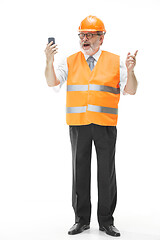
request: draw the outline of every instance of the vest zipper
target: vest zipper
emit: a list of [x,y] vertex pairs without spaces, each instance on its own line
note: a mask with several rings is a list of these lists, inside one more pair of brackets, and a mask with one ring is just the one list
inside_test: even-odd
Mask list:
[[88,98],[86,112],[88,110],[88,106],[89,98],[89,83],[88,86]]

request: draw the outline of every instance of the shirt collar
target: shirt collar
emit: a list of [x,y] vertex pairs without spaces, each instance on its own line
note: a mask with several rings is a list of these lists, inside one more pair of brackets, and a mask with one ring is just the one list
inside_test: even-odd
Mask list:
[[[96,61],[98,61],[98,60],[100,56],[102,51],[101,50],[100,48],[93,56]],[[87,60],[88,59],[90,55],[88,55],[84,54],[85,59]]]

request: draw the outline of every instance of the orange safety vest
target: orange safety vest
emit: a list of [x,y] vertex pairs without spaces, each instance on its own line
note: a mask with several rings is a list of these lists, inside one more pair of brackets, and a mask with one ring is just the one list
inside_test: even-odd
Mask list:
[[120,79],[120,58],[119,56],[106,51],[102,51],[97,63],[93,70],[91,71],[85,58],[81,51],[72,55],[67,58],[68,70],[67,88],[66,101],[66,121],[68,125],[87,125],[93,123],[100,125],[107,126],[116,126],[118,117],[118,104],[120,97],[120,89],[119,85]]

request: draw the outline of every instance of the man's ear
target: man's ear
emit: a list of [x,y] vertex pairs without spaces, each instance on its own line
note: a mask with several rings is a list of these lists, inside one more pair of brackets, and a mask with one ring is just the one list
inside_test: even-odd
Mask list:
[[103,43],[104,37],[104,34],[100,36],[100,40],[102,46]]

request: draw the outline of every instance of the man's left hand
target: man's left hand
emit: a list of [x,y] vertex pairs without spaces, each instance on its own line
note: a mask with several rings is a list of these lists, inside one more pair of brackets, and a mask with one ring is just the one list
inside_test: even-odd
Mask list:
[[130,51],[127,55],[126,62],[127,71],[129,72],[132,72],[133,71],[136,64],[136,57],[138,50],[136,50],[136,51],[133,56],[132,54],[131,56]]

